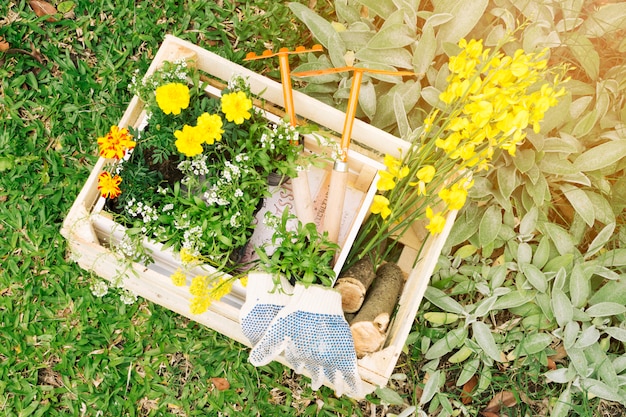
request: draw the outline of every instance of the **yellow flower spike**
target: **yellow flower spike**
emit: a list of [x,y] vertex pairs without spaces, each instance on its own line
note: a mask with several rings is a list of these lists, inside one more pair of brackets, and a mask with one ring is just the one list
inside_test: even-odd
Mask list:
[[466,201],[468,192],[465,188],[457,183],[452,185],[449,189],[445,188],[441,190],[438,194],[440,198],[444,201],[450,210],[457,210],[461,209],[464,205]]
[[216,141],[221,141],[222,135],[224,133],[222,120],[220,116],[216,114],[203,113],[197,120],[197,128],[199,129],[200,135],[202,142],[211,145]]
[[434,166],[430,165],[426,165],[422,167],[417,171],[416,176],[419,180],[425,183],[429,183],[433,180],[436,173],[436,170]]
[[446,221],[441,212],[435,214],[430,206],[426,210],[426,216],[429,220],[429,224],[425,227],[430,233],[434,235],[442,232],[445,226]]
[[192,157],[202,153],[203,151],[202,144],[203,140],[199,130],[195,127],[184,125],[182,131],[178,130],[173,133],[176,138],[175,144],[178,151],[188,157]]
[[212,299],[217,300],[221,299],[222,297],[230,292],[232,288],[232,280],[227,278],[222,278],[215,282],[209,293],[209,295]]
[[192,280],[189,288],[189,292],[193,295],[197,296],[201,296],[208,295],[208,290],[207,286],[208,276],[195,276]]
[[186,283],[186,276],[183,271],[179,268],[170,276],[172,283],[176,286],[184,286]]
[[180,114],[182,110],[186,109],[189,105],[190,99],[190,92],[188,87],[181,83],[170,83],[158,87],[155,92],[156,100],[159,107],[165,114],[172,114],[176,115]]
[[391,214],[391,210],[389,207],[389,201],[386,197],[379,195],[375,195],[372,203],[371,210],[372,214],[379,214],[384,220]]
[[387,171],[379,171],[379,179],[376,185],[378,191],[386,191],[395,188],[396,184],[394,180],[394,175]]
[[190,312],[193,314],[201,314],[207,311],[211,303],[211,299],[206,294],[201,296],[196,296],[191,299],[190,304]]
[[193,253],[186,248],[182,248],[180,251],[180,255],[181,261],[184,264],[189,264],[198,261],[198,256]]
[[232,93],[226,94],[221,97],[221,109],[228,121],[233,122],[238,125],[242,124],[243,122],[251,117],[250,111],[253,107],[252,100],[246,96],[246,94],[242,91],[238,91]]

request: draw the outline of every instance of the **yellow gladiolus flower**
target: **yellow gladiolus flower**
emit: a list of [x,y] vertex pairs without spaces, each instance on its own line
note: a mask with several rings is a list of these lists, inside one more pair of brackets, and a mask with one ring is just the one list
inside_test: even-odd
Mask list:
[[442,232],[445,226],[446,221],[441,212],[435,214],[430,206],[426,210],[426,217],[430,220],[426,228],[432,234],[438,234]]
[[384,220],[391,214],[391,210],[389,207],[389,201],[386,197],[379,195],[375,195],[372,203],[371,210],[372,214],[379,214]]
[[232,93],[226,94],[221,97],[221,108],[227,120],[236,124],[242,124],[243,122],[251,117],[250,111],[253,107],[252,102],[243,91],[239,91]]
[[203,151],[202,144],[203,140],[197,127],[193,127],[185,124],[182,131],[178,130],[174,132],[174,135],[177,139],[175,143],[177,150],[188,157],[192,157],[202,153]]
[[170,83],[158,87],[155,92],[157,104],[162,111],[166,114],[172,114],[177,115],[181,113],[181,110],[185,109],[189,106],[190,98],[190,92],[188,86],[181,83]]

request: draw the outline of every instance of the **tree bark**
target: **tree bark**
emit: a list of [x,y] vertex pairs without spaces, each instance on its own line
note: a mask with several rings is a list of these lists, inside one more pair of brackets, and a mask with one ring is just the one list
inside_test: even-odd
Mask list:
[[335,289],[341,293],[342,299],[342,308],[345,313],[355,313],[361,308],[369,288],[376,275],[372,264],[369,257],[364,257],[353,265],[347,270],[340,275],[335,285]]
[[378,269],[375,279],[363,305],[350,324],[355,346],[356,353],[359,358],[381,349],[386,339],[386,331],[399,298],[404,282],[404,275],[401,269],[394,263],[385,263]]

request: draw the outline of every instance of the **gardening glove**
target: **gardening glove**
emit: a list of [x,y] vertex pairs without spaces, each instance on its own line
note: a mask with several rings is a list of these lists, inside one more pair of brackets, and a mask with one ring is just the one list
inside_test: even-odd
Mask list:
[[338,396],[345,393],[354,397],[361,397],[361,381],[358,374],[357,361],[352,335],[348,324],[343,315],[340,292],[316,285],[307,287],[297,282],[290,303],[279,312],[270,324],[265,334],[250,353],[249,360],[255,366],[265,365],[274,359],[284,351],[284,357],[297,373],[301,373],[305,370],[310,374],[312,387],[315,391],[327,380],[331,382]]
[[240,322],[243,333],[254,347],[261,339],[269,325],[280,310],[290,301],[293,288],[291,284],[282,276],[280,285],[276,285],[271,274],[259,272],[252,272],[248,274],[246,301],[240,310]]

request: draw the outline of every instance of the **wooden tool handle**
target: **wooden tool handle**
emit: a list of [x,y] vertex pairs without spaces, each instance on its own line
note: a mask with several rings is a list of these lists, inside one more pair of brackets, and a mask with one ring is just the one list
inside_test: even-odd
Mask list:
[[337,161],[331,175],[328,197],[326,205],[323,230],[327,232],[330,240],[337,243],[341,224],[341,219],[343,215],[343,208],[348,176],[347,163]]
[[302,170],[298,172],[298,176],[291,179],[292,186],[293,190],[295,210],[298,218],[302,224],[311,223],[315,221],[315,217],[308,179],[307,171]]

